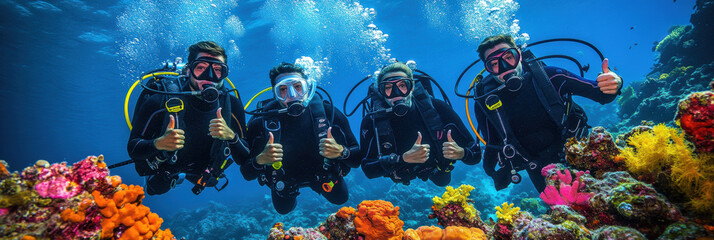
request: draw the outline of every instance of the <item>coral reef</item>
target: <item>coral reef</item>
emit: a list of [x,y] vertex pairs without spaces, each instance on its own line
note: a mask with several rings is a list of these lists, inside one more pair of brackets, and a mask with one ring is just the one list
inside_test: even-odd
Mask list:
[[687,223],[674,223],[667,228],[662,235],[660,235],[658,239],[666,240],[677,240],[694,239],[698,239],[710,236],[703,227],[697,224]]
[[675,129],[660,124],[655,126],[652,130],[633,135],[627,143],[633,147],[627,147],[622,150],[621,156],[624,157],[629,171],[639,179],[648,183],[654,184],[659,190],[676,202],[686,202],[686,206],[695,212],[713,218],[714,212],[714,154],[710,153],[695,154],[684,138],[683,134]]
[[672,123],[671,116],[677,111],[677,102],[692,92],[708,90],[707,86],[714,78],[714,55],[710,54],[714,49],[714,5],[712,0],[697,0],[695,6],[695,10],[690,19],[692,25],[686,26],[675,26],[670,29],[669,34],[656,44],[652,49],[660,54],[652,70],[643,81],[633,82],[630,87],[623,89],[622,94],[618,100],[619,106],[618,115],[623,120],[617,125],[619,129],[626,129],[644,120],[657,122]]
[[486,234],[482,230],[478,228],[471,228],[454,226],[450,226],[443,229],[433,226],[423,226],[416,229],[406,229],[405,234],[404,240],[440,240],[444,239],[455,240],[486,240],[487,238]]
[[709,91],[705,92],[698,92],[690,94],[686,99],[680,101],[675,119],[675,120],[685,133],[688,140],[694,144],[696,152],[701,153],[714,152],[714,92]]
[[570,138],[565,145],[566,161],[576,168],[581,169],[588,170],[596,176],[600,176],[607,171],[625,171],[624,161],[617,158],[619,151],[610,133],[602,127],[594,127],[591,131],[587,140],[578,140],[574,138]]
[[0,217],[4,225],[0,230],[0,234],[3,238],[26,239],[91,239],[95,238],[108,239],[174,239],[169,229],[165,231],[159,229],[163,220],[140,203],[144,193],[141,187],[123,185],[119,176],[110,176],[102,156],[96,157],[90,156],[76,163],[70,168],[65,162],[51,165],[42,159],[34,165],[26,168],[20,173],[16,172],[0,176],[0,208],[4,209]]
[[328,239],[318,231],[314,229],[308,228],[295,227],[288,229],[286,232],[282,223],[278,222],[270,230],[268,240],[324,240]]
[[328,216],[327,220],[318,227],[323,234],[329,239],[339,239],[352,240],[365,239],[357,230],[354,225],[354,221],[356,210],[351,207],[343,207],[336,213]]
[[626,240],[643,240],[648,239],[644,235],[635,229],[627,227],[617,226],[605,226],[594,231],[593,230],[592,239],[595,240],[605,240],[616,239],[621,240],[619,239]]
[[470,185],[462,185],[456,189],[448,185],[441,197],[435,196],[432,200],[434,204],[431,208],[433,213],[429,215],[430,219],[437,218],[439,225],[444,227],[451,226],[476,227],[488,232],[485,225],[480,217],[480,212],[474,208],[472,203],[473,201],[468,198],[471,191],[475,189]]

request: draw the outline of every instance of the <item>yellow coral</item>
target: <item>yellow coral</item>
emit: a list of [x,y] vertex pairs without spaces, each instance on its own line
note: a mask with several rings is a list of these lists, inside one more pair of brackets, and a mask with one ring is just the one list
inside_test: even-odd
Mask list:
[[665,79],[669,78],[669,74],[665,73],[662,73],[659,78],[659,80],[667,80]]
[[665,42],[674,41],[679,38],[681,34],[685,32],[686,28],[685,26],[674,26],[670,29],[670,33],[662,40],[658,43],[655,49],[658,51],[661,51],[661,49]]
[[475,189],[472,185],[462,185],[456,189],[450,186],[446,186],[446,190],[442,196],[443,197],[434,196],[433,201],[435,210],[439,210],[448,204],[453,203],[460,204],[465,211],[468,216],[461,216],[471,219],[476,216],[476,210],[473,205],[468,202],[468,197],[471,191]]
[[503,202],[501,206],[496,206],[495,209],[497,210],[496,214],[499,222],[505,224],[511,224],[513,220],[513,216],[519,212],[521,208],[517,207],[514,207],[514,204],[512,203]]
[[628,147],[622,150],[619,156],[624,158],[629,171],[637,176],[650,175],[668,174],[674,188],[685,194],[691,200],[687,205],[697,212],[710,215],[714,214],[714,159],[714,154],[708,153],[694,155],[692,147],[684,138],[683,134],[676,129],[668,127],[662,124],[653,127],[652,131],[647,131],[636,134],[630,138],[629,143],[632,147]]

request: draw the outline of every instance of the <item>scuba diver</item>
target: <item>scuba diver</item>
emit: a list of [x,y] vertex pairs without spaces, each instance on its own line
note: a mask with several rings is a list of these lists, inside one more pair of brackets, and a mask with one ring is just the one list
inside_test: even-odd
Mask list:
[[271,190],[272,201],[276,211],[281,214],[287,214],[296,207],[296,199],[300,188],[309,187],[333,204],[344,204],[348,199],[348,187],[343,177],[353,168],[359,166],[360,156],[358,144],[351,130],[346,116],[334,107],[332,102],[323,101],[320,94],[316,94],[317,84],[315,80],[307,77],[302,66],[284,62],[272,68],[269,74],[274,97],[261,103],[256,111],[248,113],[255,115],[248,123],[247,139],[250,139],[250,159],[240,167],[245,180],[257,179],[261,185],[267,185]]
[[[243,105],[239,97],[231,97],[223,83],[228,74],[225,50],[213,41],[202,41],[189,46],[188,62],[183,69],[184,76],[163,78],[156,78],[147,85],[142,85],[145,89],[137,103],[132,121],[133,125],[127,147],[128,152],[139,176],[146,176],[146,193],[152,196],[165,193],[187,179],[194,184],[192,191],[197,195],[206,187],[215,187],[219,192],[228,184],[223,171],[232,163],[248,157],[248,148],[244,139],[245,119]],[[216,186],[221,178],[225,178],[225,183],[220,189]]]
[[[480,163],[481,153],[479,145],[469,133],[459,117],[447,102],[434,98],[427,89],[423,80],[416,80],[411,68],[404,63],[396,62],[381,69],[377,77],[377,82],[371,85],[369,95],[372,99],[372,109],[362,120],[360,141],[364,155],[361,165],[367,178],[389,177],[396,183],[409,185],[411,180],[419,178],[425,181],[430,180],[438,186],[446,186],[451,180],[451,171],[456,160],[460,160],[469,165]],[[424,77],[432,78],[423,72],[416,70]]]
[[[545,188],[545,181],[540,169],[549,164],[563,162],[565,140],[571,137],[582,137],[588,134],[587,118],[583,110],[572,101],[571,96],[576,95],[588,98],[602,104],[610,103],[619,95],[623,79],[608,69],[608,60],[595,48],[591,45],[601,56],[603,73],[597,76],[596,81],[585,79],[561,68],[545,65],[539,60],[551,57],[535,58],[530,50],[524,51],[516,47],[512,36],[502,34],[486,38],[478,47],[479,57],[490,74],[475,86],[475,109],[479,130],[486,140],[487,145],[484,155],[484,170],[494,181],[496,190],[504,189],[511,183],[517,184],[522,180],[519,171],[526,170],[536,189],[541,193]],[[581,68],[581,75],[589,67]]]

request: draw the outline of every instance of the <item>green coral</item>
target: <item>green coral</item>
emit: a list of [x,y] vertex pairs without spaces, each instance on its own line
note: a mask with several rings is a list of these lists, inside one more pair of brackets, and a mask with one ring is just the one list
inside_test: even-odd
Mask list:
[[26,206],[31,204],[33,199],[32,196],[31,191],[25,190],[26,191],[21,191],[16,193],[12,195],[0,195],[0,208],[7,208],[17,206]]
[[501,206],[496,206],[495,209],[497,210],[496,214],[499,222],[505,224],[511,224],[513,221],[513,216],[519,212],[521,208],[517,207],[514,207],[514,204],[512,203],[503,202]]
[[686,28],[686,26],[674,26],[670,29],[670,33],[662,40],[658,43],[655,49],[655,50],[660,51],[662,46],[667,43],[671,41],[674,41],[679,38],[685,32]]
[[442,195],[442,197],[435,196],[433,199],[433,208],[438,211],[448,204],[457,204],[461,206],[468,215],[468,218],[471,219],[475,217],[477,212],[473,205],[469,202],[468,197],[471,191],[475,189],[472,185],[462,185],[456,189],[450,186],[446,186],[446,191]]

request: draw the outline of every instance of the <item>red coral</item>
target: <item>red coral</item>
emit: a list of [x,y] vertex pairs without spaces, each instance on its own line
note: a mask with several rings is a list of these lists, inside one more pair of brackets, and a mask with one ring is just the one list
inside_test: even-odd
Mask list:
[[675,118],[678,124],[684,131],[688,140],[694,143],[696,152],[704,153],[705,152],[714,152],[714,92],[697,92],[691,94],[679,103],[678,111]]

